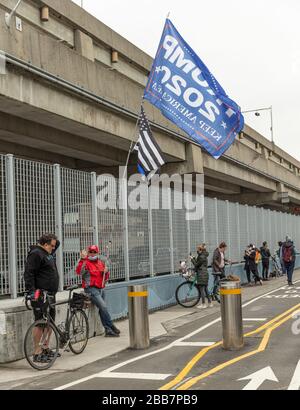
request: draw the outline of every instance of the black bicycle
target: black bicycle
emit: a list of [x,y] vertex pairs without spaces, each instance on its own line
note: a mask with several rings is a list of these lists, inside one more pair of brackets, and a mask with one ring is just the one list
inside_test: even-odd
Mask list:
[[[66,303],[53,303],[53,298],[47,291],[41,291],[41,295],[38,301],[34,302],[36,308],[41,309],[43,315],[43,319],[34,322],[27,330],[24,341],[24,350],[25,356],[30,366],[37,370],[46,370],[52,367],[57,358],[61,356],[60,349],[65,352],[70,350],[73,354],[79,355],[84,351],[88,343],[89,331],[88,318],[84,310],[91,304],[88,296],[84,294],[71,293],[80,287],[74,286],[67,289],[69,296],[67,304],[67,311],[65,321],[57,326],[50,315],[50,308],[60,305],[66,305]],[[26,297],[25,298],[26,307],[31,310],[33,301]]]

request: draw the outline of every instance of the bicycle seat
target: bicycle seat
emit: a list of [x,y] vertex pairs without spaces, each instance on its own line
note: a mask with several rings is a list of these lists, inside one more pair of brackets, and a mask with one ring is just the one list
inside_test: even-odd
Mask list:
[[74,285],[66,289],[66,291],[71,291],[79,289],[81,287],[78,285]]

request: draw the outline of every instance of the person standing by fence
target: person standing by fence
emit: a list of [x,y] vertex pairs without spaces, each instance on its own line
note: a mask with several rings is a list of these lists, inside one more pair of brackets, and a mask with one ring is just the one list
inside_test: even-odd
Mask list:
[[[26,292],[30,295],[35,321],[43,319],[42,299],[42,292],[40,298],[35,298],[35,291],[47,291],[49,296],[52,298],[52,302],[55,303],[55,297],[59,287],[59,275],[57,269],[55,258],[55,254],[60,244],[57,237],[53,234],[43,234],[36,245],[31,246],[26,260],[24,278]],[[34,330],[34,339],[35,349],[33,361],[37,363],[46,363],[50,360],[49,356],[54,354],[49,348],[48,344],[50,339],[51,329],[48,331],[47,342],[44,346],[40,346],[40,341],[45,328],[38,326]],[[55,307],[51,307],[49,312],[54,322],[55,320],[56,312]]]
[[286,275],[286,271],[285,266],[282,255],[283,243],[281,240],[279,243],[278,241],[278,246],[279,248],[277,252],[279,260],[280,260],[281,268],[282,268],[282,272],[285,276]]
[[262,286],[263,284],[262,279],[260,278],[258,270],[258,251],[254,244],[250,252],[249,259],[249,264],[250,270],[254,277],[255,283],[256,284],[259,282]]
[[246,272],[248,283],[250,286],[252,282],[251,279],[250,261],[250,256],[251,250],[253,246],[251,243],[246,249],[244,254],[244,258],[245,262],[244,269]]
[[263,279],[264,281],[268,281],[269,273],[270,258],[271,256],[270,250],[269,250],[267,242],[264,242],[262,247],[260,249],[261,256],[262,260],[263,272]]
[[293,275],[295,266],[296,254],[295,248],[293,242],[291,238],[287,236],[286,238],[286,242],[282,245],[282,258],[285,270],[287,273],[288,280],[288,284],[289,286],[293,286]]
[[98,307],[101,321],[105,330],[105,337],[119,337],[120,331],[113,323],[107,308],[105,300],[105,290],[106,283],[109,278],[109,274],[108,269],[103,261],[100,259],[98,246],[92,244],[88,249],[81,252],[81,259],[76,269],[76,273],[82,276],[82,284],[86,294],[90,296],[93,304]]
[[225,256],[225,252],[227,248],[226,242],[222,242],[219,246],[214,252],[213,257],[212,266],[215,279],[214,278],[213,298],[219,302],[217,303],[220,303],[219,292],[220,281],[226,277],[225,272],[225,265],[228,261]]
[[212,301],[208,291],[209,276],[208,269],[208,258],[209,254],[206,249],[206,244],[198,245],[197,252],[197,258],[190,258],[194,266],[197,277],[197,286],[199,289],[201,294],[202,304],[198,307],[203,309],[207,308],[206,301],[206,297],[208,300],[208,307],[213,307]]

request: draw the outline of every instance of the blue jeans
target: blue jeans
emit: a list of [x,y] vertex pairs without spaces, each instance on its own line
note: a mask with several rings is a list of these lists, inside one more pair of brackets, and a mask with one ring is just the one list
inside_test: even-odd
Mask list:
[[100,289],[93,287],[89,287],[85,289],[85,293],[87,293],[91,298],[92,303],[99,309],[99,313],[102,324],[106,331],[110,330],[112,328],[113,324],[105,302],[105,294],[104,289]]
[[287,272],[288,280],[289,283],[291,283],[293,278],[294,269],[295,265],[295,262],[290,262],[288,263],[284,263],[286,272]]

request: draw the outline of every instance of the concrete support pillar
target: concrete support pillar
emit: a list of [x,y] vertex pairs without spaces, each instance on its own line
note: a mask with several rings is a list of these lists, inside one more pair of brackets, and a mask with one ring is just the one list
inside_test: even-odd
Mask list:
[[201,148],[191,143],[186,143],[186,157],[185,161],[180,162],[173,164],[168,164],[164,166],[164,173],[169,175],[178,174],[182,175],[187,174],[193,174],[195,173],[200,174],[204,174],[203,167],[203,156]]
[[84,57],[92,61],[94,61],[94,49],[93,40],[87,35],[81,31],[77,29],[74,34],[75,38],[75,48],[77,52],[78,52]]

